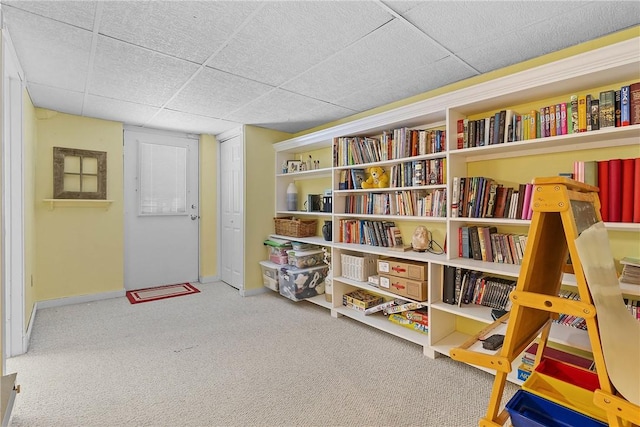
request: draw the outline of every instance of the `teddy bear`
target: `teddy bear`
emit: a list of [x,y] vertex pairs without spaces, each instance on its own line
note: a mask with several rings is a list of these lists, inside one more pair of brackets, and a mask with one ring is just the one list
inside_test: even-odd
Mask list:
[[368,169],[369,174],[370,174],[367,180],[362,182],[362,188],[385,188],[389,186],[389,179],[386,173],[382,167],[375,166]]

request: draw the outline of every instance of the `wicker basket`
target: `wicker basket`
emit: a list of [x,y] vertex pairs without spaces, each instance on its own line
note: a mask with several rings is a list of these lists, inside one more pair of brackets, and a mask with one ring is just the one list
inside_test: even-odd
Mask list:
[[317,220],[301,220],[293,218],[274,218],[275,224],[275,234],[294,237],[310,237],[316,235],[317,225]]

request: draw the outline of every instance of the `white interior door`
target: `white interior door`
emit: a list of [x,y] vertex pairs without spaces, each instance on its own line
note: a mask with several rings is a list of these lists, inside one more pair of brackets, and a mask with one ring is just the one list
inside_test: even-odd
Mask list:
[[139,289],[163,285],[198,281],[199,214],[198,205],[198,139],[158,131],[125,129],[124,138],[124,202],[125,218],[124,223],[125,237],[124,283],[127,290]]
[[244,224],[243,199],[244,195],[243,146],[242,134],[225,140],[221,144],[221,223],[222,227],[221,256],[221,277],[223,281],[240,290],[244,285]]

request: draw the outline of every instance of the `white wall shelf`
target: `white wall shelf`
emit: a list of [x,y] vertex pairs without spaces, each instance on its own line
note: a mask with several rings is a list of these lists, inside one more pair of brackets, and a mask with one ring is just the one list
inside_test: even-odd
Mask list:
[[49,210],[53,210],[56,208],[69,208],[73,207],[92,208],[103,208],[107,211],[113,202],[113,200],[105,200],[83,199],[43,199],[43,203],[47,204],[49,206]]

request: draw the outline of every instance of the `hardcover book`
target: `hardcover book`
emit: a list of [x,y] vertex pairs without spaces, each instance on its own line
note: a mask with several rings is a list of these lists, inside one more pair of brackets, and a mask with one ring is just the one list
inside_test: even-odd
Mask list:
[[591,130],[599,130],[599,100],[597,99],[592,99],[591,102],[591,113],[590,117],[591,121]]
[[630,125],[640,124],[640,82],[630,84],[629,96],[630,102]]
[[577,128],[578,132],[587,132],[587,116],[586,99],[586,95],[579,95],[578,98],[578,126]]
[[579,132],[579,127],[578,104],[578,96],[576,95],[572,95],[570,99],[571,111],[571,122],[572,133],[576,133]]
[[626,126],[630,125],[630,100],[629,96],[630,86],[622,86],[620,92],[621,126]]
[[600,118],[599,122],[600,128],[611,127],[615,126],[615,105],[614,101],[615,97],[615,91],[611,90],[600,92],[599,101],[599,112]]
[[478,226],[469,226],[469,238],[471,245],[471,250],[473,259],[478,260],[482,260],[482,256],[481,252],[479,236],[478,231]]

